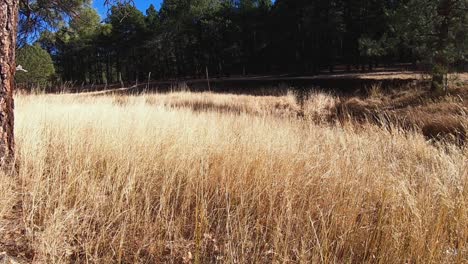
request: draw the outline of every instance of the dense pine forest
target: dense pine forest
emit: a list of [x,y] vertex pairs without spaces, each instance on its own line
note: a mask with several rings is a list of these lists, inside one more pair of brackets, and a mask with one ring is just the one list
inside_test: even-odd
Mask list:
[[[420,70],[427,70],[441,76],[451,70],[463,70],[466,66],[468,45],[466,1],[376,0],[345,1],[341,0],[278,0],[274,2],[267,0],[164,0],[159,11],[151,4],[144,14],[130,3],[115,3],[109,9],[105,18],[101,18],[89,3],[81,1],[67,21],[39,30],[33,42],[29,33],[27,40],[20,42],[24,54],[34,42],[51,55],[55,68],[55,80],[92,84],[102,84],[152,79],[193,78],[204,77],[208,71],[212,77],[223,76],[261,74],[316,74],[322,71],[369,71],[379,67],[403,63]],[[30,59],[25,59],[23,64],[27,64]]]

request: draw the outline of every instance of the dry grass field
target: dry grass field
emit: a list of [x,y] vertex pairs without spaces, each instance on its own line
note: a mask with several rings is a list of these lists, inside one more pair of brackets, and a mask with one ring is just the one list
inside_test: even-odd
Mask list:
[[[0,175],[0,244],[11,257],[36,263],[468,263],[468,148],[450,143],[429,141],[417,130],[399,129],[398,125],[356,121],[352,111],[344,113],[335,109],[349,109],[350,102],[324,93],[313,93],[306,101],[297,103],[293,95],[278,97],[261,97],[181,92],[132,96],[116,95],[19,95],[16,100],[17,172]],[[464,97],[456,94],[440,102],[417,100],[418,105],[398,107],[398,99],[388,102],[375,91],[368,99],[353,99],[371,115],[376,108],[395,113],[420,111],[426,118],[437,104],[454,106],[443,108],[464,127],[466,117]],[[403,94],[400,99],[411,95]]]

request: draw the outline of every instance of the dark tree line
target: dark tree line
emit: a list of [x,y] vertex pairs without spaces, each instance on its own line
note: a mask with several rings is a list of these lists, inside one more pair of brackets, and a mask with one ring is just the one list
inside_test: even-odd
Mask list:
[[203,77],[208,70],[211,75],[222,76],[245,74],[284,73],[313,74],[323,70],[335,71],[338,65],[347,70],[371,70],[377,66],[403,62],[429,65],[434,72],[435,89],[439,89],[450,66],[464,67],[467,54],[468,0],[357,0],[353,1],[337,0],[277,0],[274,4],[269,0],[165,0],[159,11],[152,5],[143,13],[130,4],[118,4],[112,7],[102,24],[95,10],[84,4],[69,23],[56,32],[44,31],[39,42],[53,57],[62,80],[68,80],[89,83],[133,82],[139,80],[146,80],[151,72],[151,79],[165,79],[181,77]]

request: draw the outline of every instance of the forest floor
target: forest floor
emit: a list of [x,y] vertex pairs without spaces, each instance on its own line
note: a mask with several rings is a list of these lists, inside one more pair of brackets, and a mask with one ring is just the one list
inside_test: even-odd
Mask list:
[[9,263],[107,263],[111,262],[154,263],[376,263],[395,263],[403,260],[409,263],[466,263],[468,259],[468,148],[466,142],[468,107],[468,86],[458,83],[444,96],[432,96],[426,89],[416,85],[391,89],[373,86],[360,93],[343,95],[332,91],[310,90],[304,94],[292,89],[275,96],[183,91],[179,92],[134,94],[124,90],[102,93],[17,95],[16,115],[17,171],[0,175],[0,260]]
[[[226,93],[253,95],[263,95],[284,96],[289,90],[298,88],[310,90],[321,90],[333,93],[348,94],[354,94],[357,92],[362,92],[373,86],[379,86],[384,89],[392,89],[404,87],[411,85],[427,85],[431,77],[422,72],[381,69],[380,71],[346,73],[342,72],[332,73],[327,73],[310,76],[303,76],[287,74],[279,75],[261,75],[221,77],[210,78],[209,80],[202,78],[187,78],[159,81],[153,81],[147,82],[143,81],[126,83],[122,88],[120,84],[104,85],[64,86],[57,90],[59,92],[65,92],[80,93],[85,92],[106,93],[119,92],[123,93],[164,92],[184,91]],[[458,73],[449,75],[449,82],[450,86],[462,86],[468,84],[468,73]]]

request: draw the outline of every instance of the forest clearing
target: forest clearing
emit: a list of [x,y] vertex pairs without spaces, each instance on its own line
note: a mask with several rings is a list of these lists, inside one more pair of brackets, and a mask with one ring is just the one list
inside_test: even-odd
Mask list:
[[[417,130],[399,129],[396,124],[384,126],[356,119],[349,112],[347,121],[336,116],[338,105],[359,101],[362,108],[381,100],[382,105],[391,105],[383,99],[392,97],[375,92],[364,98],[339,98],[328,93],[313,92],[300,104],[293,92],[277,97],[187,92],[160,94],[121,95],[60,94],[18,95],[16,120],[17,164],[16,176],[1,174],[0,211],[4,228],[0,241],[1,245],[9,250],[9,258],[18,262],[55,263],[135,263],[373,263],[377,260],[383,263],[466,263],[468,254],[468,193],[468,148],[427,138]],[[429,112],[434,108],[446,109],[444,115],[466,121],[466,89],[450,91],[454,94],[438,100],[424,98],[424,91],[407,89],[394,94],[393,105],[416,96],[420,99],[412,111]]]
[[239,264],[302,263],[468,264],[468,0],[14,0],[0,0],[0,264],[51,263],[178,263],[186,264],[225,263]]

